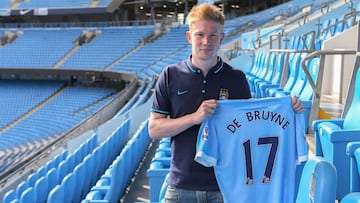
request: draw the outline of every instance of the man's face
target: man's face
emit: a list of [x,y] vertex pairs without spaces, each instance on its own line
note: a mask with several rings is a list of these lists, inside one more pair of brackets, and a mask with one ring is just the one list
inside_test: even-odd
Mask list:
[[186,35],[189,42],[192,46],[192,57],[202,60],[213,59],[217,57],[218,51],[222,42],[224,35],[221,29],[221,24],[211,21],[201,20],[203,21],[198,21],[194,23],[191,27],[191,31],[187,32]]

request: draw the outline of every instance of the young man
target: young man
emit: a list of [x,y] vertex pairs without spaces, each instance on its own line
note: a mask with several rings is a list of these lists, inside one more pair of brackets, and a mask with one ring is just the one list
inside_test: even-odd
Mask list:
[[[207,168],[194,161],[197,137],[199,126],[206,117],[211,116],[217,106],[217,99],[249,99],[251,96],[248,84],[245,75],[242,71],[234,69],[230,66],[222,61],[217,55],[224,37],[223,29],[224,23],[224,17],[219,8],[213,5],[205,4],[200,4],[193,7],[187,18],[189,26],[189,30],[186,34],[187,39],[192,46],[192,55],[187,59],[166,67],[162,72],[157,83],[155,91],[155,96],[149,122],[149,134],[152,139],[159,139],[167,137],[171,137],[171,148],[172,158],[169,177],[167,181],[169,186],[165,195],[166,202],[184,202],[188,203],[197,202],[224,202],[215,177],[213,168]],[[303,104],[293,96],[293,109],[298,112],[303,111]]]

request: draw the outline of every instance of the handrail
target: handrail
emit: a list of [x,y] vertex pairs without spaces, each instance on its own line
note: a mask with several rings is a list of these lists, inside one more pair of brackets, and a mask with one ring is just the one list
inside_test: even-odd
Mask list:
[[[310,110],[309,120],[308,122],[309,126],[311,126],[313,121],[317,119],[318,119],[318,115],[320,103],[321,91],[323,75],[325,59],[326,54],[327,55],[352,55],[356,54],[356,50],[350,49],[334,49],[332,50],[321,50],[315,51],[304,57],[301,62],[301,66],[312,88],[314,93]],[[306,63],[309,60],[319,56],[320,54],[320,61],[316,82],[313,80],[308,70]],[[308,128],[308,133],[313,133],[313,132],[312,128]]]
[[[306,61],[310,60],[318,56],[318,55],[322,56],[327,55],[340,55],[338,54],[345,55],[352,55],[356,54],[356,50],[348,49],[350,50],[342,49],[334,49],[332,50],[323,50],[315,51],[304,57],[301,63],[302,66],[301,66],[313,90],[315,95],[318,97],[320,97],[321,93],[319,89],[312,78],[310,72],[309,74],[308,68],[306,64]],[[322,65],[320,61],[319,73],[321,70],[321,74],[322,72],[324,68],[323,63]],[[320,75],[320,74],[318,74],[318,78]]]

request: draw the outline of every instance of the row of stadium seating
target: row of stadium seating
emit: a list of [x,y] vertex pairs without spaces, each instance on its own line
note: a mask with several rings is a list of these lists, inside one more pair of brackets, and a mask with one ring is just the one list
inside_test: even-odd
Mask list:
[[[173,29],[171,31],[158,39],[154,43],[152,47],[150,43],[137,50],[133,52],[134,56],[131,54],[123,60],[116,61],[124,54],[118,54],[121,52],[118,50],[109,49],[110,45],[105,48],[101,49],[103,52],[97,51],[99,45],[95,46],[97,44],[96,39],[100,40],[102,34],[107,35],[106,31],[102,30],[101,34],[97,36],[91,43],[85,44],[81,47],[62,64],[61,68],[68,69],[68,68],[81,69],[103,69],[113,62],[118,62],[113,67],[109,67],[110,70],[123,71],[135,72],[141,79],[145,81],[141,89],[136,95],[140,97],[142,94],[147,95],[151,88],[154,84],[155,80],[152,76],[158,74],[165,65],[183,59],[189,55],[190,51],[184,36],[185,29],[181,27]],[[73,47],[71,43],[77,38],[79,34],[82,30],[79,29],[76,35],[73,35],[73,38],[69,39],[64,43],[70,45],[62,51],[51,60],[42,65],[34,63],[31,68],[44,68],[51,67],[66,53]],[[114,32],[118,34],[117,38],[110,38],[113,40],[108,40],[108,38],[104,38],[105,41],[98,44],[105,44],[108,42],[115,43],[121,40],[125,45],[124,38],[127,42],[129,35],[122,35],[123,31]],[[95,191],[95,189],[87,199],[90,201],[97,202],[93,199],[97,199],[100,202],[102,198],[110,198],[110,196],[104,195],[106,190],[104,192]],[[61,192],[67,189],[61,185],[56,187],[50,198],[61,198]],[[0,57],[3,56],[1,50],[7,50],[3,52],[8,52],[7,48],[12,46],[19,42],[20,38],[25,37],[30,35],[26,35],[26,29],[24,29],[24,33],[19,39],[15,41],[11,44],[6,45],[0,49]],[[297,50],[302,49],[300,50],[308,49],[304,47],[311,47],[311,37],[310,39],[305,40],[307,45],[302,44],[295,48]],[[280,53],[276,54],[271,53],[271,54],[266,53],[267,58],[273,57],[278,58],[285,57],[287,54]],[[171,46],[167,45],[167,47],[163,45],[158,47],[154,45],[165,38],[165,42],[172,42]],[[0,66],[4,68],[12,67],[17,68],[23,68],[24,65],[19,66],[18,63],[14,65],[1,65],[1,62],[0,62]],[[133,99],[129,105],[121,114],[128,112],[128,108],[130,109],[137,105],[131,105],[136,103],[135,100],[137,99]],[[118,158],[113,157],[115,167],[121,167],[119,163],[123,164],[125,161],[114,161]],[[22,53],[22,56],[26,55],[27,59],[30,62],[34,61],[32,60],[30,52]],[[117,178],[110,175],[112,174],[106,174],[110,176],[104,178],[101,182],[104,182],[113,178]],[[302,38],[299,36],[292,38],[293,41],[298,40],[300,45],[302,42]],[[170,164],[165,161],[160,163],[165,165],[158,167],[166,168]],[[145,83],[147,83],[150,75],[150,85],[145,88]],[[30,46],[34,48],[32,51],[36,52],[37,46],[36,44]],[[16,48],[11,54],[15,54],[15,50],[18,52],[23,49]],[[125,49],[130,52],[137,44],[135,42],[134,47]],[[107,59],[100,63],[97,63],[100,57],[102,60],[103,58]],[[174,38],[166,39],[165,37],[169,35],[174,36]],[[179,33],[183,35],[172,35],[173,31]],[[59,41],[55,41],[54,45],[61,44]],[[47,52],[56,51],[57,53],[57,49],[51,49]],[[85,47],[86,47],[94,51],[88,52]],[[290,45],[295,45],[299,43],[291,42]],[[169,156],[168,151],[166,152],[160,152],[166,154],[166,156]],[[129,30],[133,30],[139,29],[131,27]],[[156,186],[152,184],[151,188],[156,188]],[[16,58],[20,61],[24,58]],[[107,52],[107,50],[112,50],[111,53]],[[149,99],[145,96],[144,101]],[[110,54],[115,52],[118,53],[113,55]],[[37,43],[44,43],[41,40]],[[141,36],[139,41],[143,41]],[[106,56],[111,56],[108,60]],[[120,194],[116,194],[118,199]],[[58,31],[62,32],[63,28]],[[6,59],[0,60],[1,61],[6,61]],[[121,45],[117,45],[117,47],[121,47]],[[155,50],[156,54],[152,54]],[[31,41],[31,38],[26,39]],[[300,54],[292,54],[295,55],[302,55]],[[301,71],[299,68],[296,70]],[[53,38],[53,42],[56,37]],[[24,47],[28,49],[28,46]],[[129,58],[133,56],[133,59]],[[83,61],[83,63],[77,63]],[[142,149],[145,147],[139,147]],[[110,193],[110,190],[106,191]],[[116,28],[110,28],[113,29],[118,29]],[[106,183],[109,185],[111,183]],[[46,39],[46,36],[43,37]],[[165,48],[165,50],[161,48]],[[84,59],[80,59],[83,57]],[[92,62],[88,62],[92,60]],[[284,64],[287,62],[283,62]]]
[[110,0],[106,0],[96,1],[96,4],[93,4],[93,0],[75,0],[77,1],[71,0],[55,0],[50,2],[48,1],[34,0],[17,2],[15,3],[11,1],[6,0],[2,0],[1,2],[0,0],[0,8],[3,9],[9,9],[13,8],[22,9],[26,9],[47,8],[76,8],[89,7],[93,5],[97,6],[98,7],[104,7],[108,5],[111,1]]
[[[61,195],[61,198],[69,198],[59,202],[79,202],[84,199],[87,193],[104,172],[113,160],[120,152],[125,145],[129,138],[130,121],[127,120],[122,123],[120,127],[116,130],[102,142],[98,144],[98,135],[94,132],[88,132],[89,138],[71,153],[66,151],[62,152],[60,157],[56,157],[43,167],[41,167],[34,173],[28,176],[27,180],[20,183],[15,190],[8,191],[4,196],[3,203],[16,202],[30,203],[33,202],[52,202],[56,201],[55,198],[59,198],[56,194],[59,186],[66,185],[66,195]],[[101,162],[103,164],[96,164]]]
[[[3,81],[3,83],[14,84],[13,88],[17,87],[18,91],[12,91],[10,95],[9,92],[3,102],[2,108],[17,108],[21,109],[20,113],[13,119],[4,124],[0,138],[0,149],[5,153],[0,155],[0,173],[4,172],[10,167],[18,163],[24,158],[41,150],[55,139],[60,136],[65,132],[73,127],[83,120],[97,111],[106,104],[113,99],[115,90],[109,89],[77,87],[63,87],[64,83],[54,82],[56,83],[46,82],[29,81],[27,82],[23,81],[18,84],[13,81]],[[31,102],[29,107],[23,108],[22,104],[29,104],[28,100],[18,100],[18,98],[28,98]],[[39,94],[35,87],[41,85],[41,89],[48,90]],[[12,114],[12,111],[4,115],[5,117]],[[6,89],[6,85],[2,86]],[[19,105],[13,105],[14,103]]]
[[[114,27],[85,29],[83,28],[65,28],[61,29],[53,28],[29,28],[21,29],[21,33],[11,44],[7,44],[0,49],[0,67],[5,68],[53,68],[63,57],[67,57],[65,62],[61,64],[61,68],[66,69],[102,69],[114,62],[119,58],[138,46],[140,42],[154,32],[154,26],[140,26],[135,28],[129,27]],[[97,32],[96,36],[90,43],[86,43],[78,48],[77,39],[81,36],[84,31]],[[19,32],[19,30],[3,29],[0,31],[3,35],[6,32]],[[70,52],[76,48],[76,52]],[[69,53],[72,55],[67,55]]]

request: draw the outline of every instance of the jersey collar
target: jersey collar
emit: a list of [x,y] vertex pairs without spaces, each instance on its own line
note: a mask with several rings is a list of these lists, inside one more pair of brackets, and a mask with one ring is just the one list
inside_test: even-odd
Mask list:
[[[191,57],[190,55],[186,61],[186,64],[189,70],[192,72],[197,74],[202,73],[202,70],[196,67],[192,64],[191,59],[192,55]],[[221,58],[219,57],[218,56],[218,61],[216,65],[212,68],[211,67],[211,71],[215,74],[219,73],[222,69],[224,64]]]

